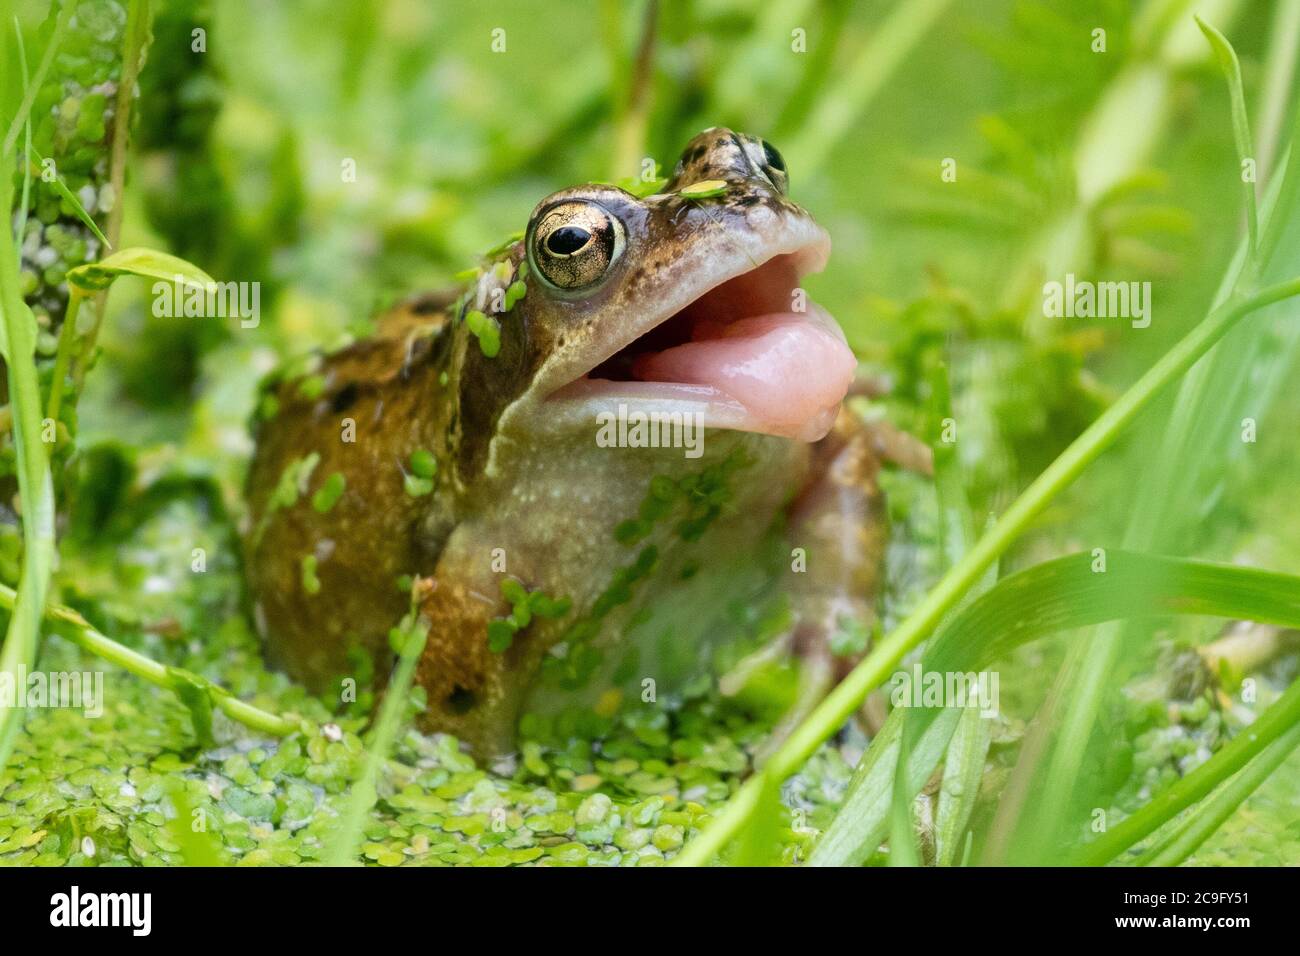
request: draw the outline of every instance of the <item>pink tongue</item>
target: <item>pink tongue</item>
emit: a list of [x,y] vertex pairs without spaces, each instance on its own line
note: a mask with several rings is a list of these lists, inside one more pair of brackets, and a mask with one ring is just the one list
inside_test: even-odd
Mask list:
[[750,317],[729,323],[721,330],[723,337],[695,341],[636,358],[632,372],[642,380],[714,386],[742,404],[753,419],[754,430],[805,438],[811,428],[823,434],[833,418],[833,409],[842,401],[853,379],[857,361],[832,319],[815,307],[808,314],[780,313]]

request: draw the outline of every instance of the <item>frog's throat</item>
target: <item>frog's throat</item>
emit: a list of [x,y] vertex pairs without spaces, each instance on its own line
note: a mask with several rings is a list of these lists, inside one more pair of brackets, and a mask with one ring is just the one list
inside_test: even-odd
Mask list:
[[799,279],[822,268],[829,254],[829,238],[810,220],[800,220],[757,248],[719,257],[712,268],[705,266],[694,288],[666,296],[665,307],[622,338],[607,344],[606,355],[548,391],[546,410],[553,425],[589,423],[624,406],[637,412],[701,417],[704,427],[749,431],[814,441],[826,434],[855,374],[856,360],[833,316],[806,298]]

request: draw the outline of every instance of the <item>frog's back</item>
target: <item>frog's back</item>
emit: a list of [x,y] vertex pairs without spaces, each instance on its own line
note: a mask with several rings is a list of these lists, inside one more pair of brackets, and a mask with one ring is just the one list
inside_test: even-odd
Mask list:
[[437,556],[439,507],[429,503],[443,492],[407,482],[413,452],[424,450],[443,463],[452,403],[428,398],[442,394],[447,347],[447,311],[442,297],[426,297],[406,304],[381,317],[376,334],[321,359],[308,373],[271,384],[262,406],[274,410],[256,425],[257,450],[248,474],[249,523],[243,544],[255,619],[262,634],[274,633],[274,660],[319,692],[356,667],[347,658],[352,648],[363,648],[382,666],[388,655],[386,630],[399,619],[410,601],[397,582],[404,575],[422,574]]

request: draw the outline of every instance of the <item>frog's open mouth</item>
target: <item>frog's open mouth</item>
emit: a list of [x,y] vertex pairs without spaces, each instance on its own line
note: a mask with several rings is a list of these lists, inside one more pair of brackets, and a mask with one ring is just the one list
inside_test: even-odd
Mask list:
[[738,274],[726,275],[553,395],[555,399],[635,404],[639,410],[703,414],[706,427],[758,432],[814,442],[828,431],[853,378],[857,362],[837,323],[826,311],[808,300],[798,285],[801,275],[820,269],[827,256],[828,242],[822,239],[788,251],[775,251],[763,262]]

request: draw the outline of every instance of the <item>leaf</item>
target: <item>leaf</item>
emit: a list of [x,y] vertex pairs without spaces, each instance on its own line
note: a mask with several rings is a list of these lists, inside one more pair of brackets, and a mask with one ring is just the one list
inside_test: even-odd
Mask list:
[[1300,744],[1300,721],[1285,733],[1254,758],[1226,784],[1198,806],[1166,837],[1149,848],[1135,863],[1144,866],[1178,866],[1213,834],[1232,814],[1286,759]]
[[[54,494],[47,447],[41,439],[41,399],[34,357],[35,321],[19,292],[18,255],[7,224],[0,231],[0,321],[7,364],[8,388],[11,405],[18,490],[21,501],[24,551],[17,596],[0,655],[0,670],[13,677],[22,669],[30,671],[35,663],[39,645],[41,621],[54,559]],[[15,705],[0,708],[0,773],[5,767],[23,720],[24,707]],[[13,156],[6,150],[0,154],[0,209],[11,210],[13,199]]]
[[216,281],[205,272],[186,260],[157,250],[133,247],[116,252],[99,261],[75,267],[67,273],[67,281],[89,291],[97,291],[108,287],[119,276],[130,275],[167,282],[178,282],[185,286],[206,288],[217,285]]
[[679,195],[687,199],[696,200],[708,198],[714,198],[724,195],[729,185],[724,180],[706,180],[690,184],[679,190]]
[[[1136,844],[1189,806],[1209,795],[1214,788],[1244,767],[1276,741],[1284,739],[1293,746],[1291,733],[1300,722],[1300,680],[1296,680],[1267,710],[1250,725],[1249,732],[1239,734],[1203,764],[1157,795],[1133,814],[1086,846],[1067,862],[1071,865],[1105,865],[1126,849]],[[1278,757],[1274,750],[1261,758],[1267,762]],[[1221,812],[1221,808],[1211,808],[1207,813]]]
[[[60,177],[56,175],[51,183],[56,191],[70,206],[77,217],[83,224],[87,226],[106,249],[112,249],[111,244],[101,231],[95,221],[85,209],[77,197],[69,189]],[[43,165],[45,160],[34,147],[28,146],[30,154],[36,157],[39,165]]]
[[[1234,566],[1114,551],[1108,552],[1106,572],[1093,573],[1091,554],[1074,555],[1041,564],[1007,577],[955,615],[932,644],[922,663],[924,672],[956,673],[977,670],[1021,645],[1046,634],[1124,617],[1200,614],[1248,619],[1300,627],[1300,577]],[[955,730],[962,708],[910,708],[894,710],[856,771],[845,804],[809,860],[816,865],[850,865],[866,859],[885,835],[893,788],[892,781],[903,730],[917,743],[911,748],[906,785],[917,792],[932,772]]]
[[948,746],[939,796],[934,836],[936,865],[951,866],[958,862],[957,856],[965,842],[963,838],[978,796],[991,739],[993,722],[982,716],[978,707],[971,705],[964,709]]
[[168,667],[167,671],[171,687],[190,714],[196,736],[201,747],[207,748],[216,744],[213,732],[212,715],[213,709],[209,683],[197,675],[180,668]]
[[391,747],[407,703],[415,672],[426,642],[428,625],[411,612],[395,630],[400,634],[400,654],[396,669],[385,693],[369,742],[361,775],[353,786],[330,848],[329,863],[334,866],[348,865],[354,862],[363,832],[366,816],[376,800],[378,775]]
[[[1117,620],[1191,614],[1239,618],[1289,626],[1300,624],[1300,576],[1111,549],[1106,554],[1106,571],[1094,572],[1092,554],[1078,554],[1046,562],[1010,576],[952,618],[927,651],[922,666],[926,673],[956,674],[977,672],[1024,644],[1047,634]],[[904,740],[916,739],[934,718],[934,711],[915,707],[909,713]]]
[[[992,736],[993,722],[984,716],[976,704],[968,704],[960,717],[945,754],[942,780],[936,809],[934,834],[935,862],[939,865],[952,865],[973,812],[984,770],[984,764]],[[953,446],[942,441],[942,422],[951,416],[950,382],[946,367],[940,365],[931,376],[931,398],[935,480],[940,516],[940,536],[945,563],[950,567],[962,559],[977,540],[973,517],[962,481],[959,462]],[[995,586],[999,567],[996,562],[971,590],[967,603]],[[901,752],[907,754],[910,741],[904,733]],[[895,794],[896,810],[901,799],[897,788]]]
[[763,783],[758,796],[754,818],[736,848],[734,857],[729,863],[734,866],[745,867],[769,866],[779,862],[782,818],[785,811],[781,804],[779,781],[764,773],[761,777]]
[[171,775],[165,785],[169,799],[175,812],[166,821],[167,831],[178,845],[185,865],[209,867],[229,865],[230,859],[223,846],[216,836],[205,829],[196,829],[193,824],[197,807],[186,788],[186,778]]
[[1291,627],[1300,626],[1300,576],[1256,569],[1116,550],[1106,551],[1106,571],[1094,573],[1092,555],[1081,553],[1045,562],[1009,576],[954,617],[925,655],[926,671],[965,671],[979,668],[1046,634],[1121,619],[1195,614],[1245,619]]
[[[1240,63],[1231,44],[1219,31],[1194,15],[1195,22],[1208,41],[1228,84],[1234,137],[1239,161],[1254,160],[1249,122],[1245,104]],[[1254,265],[1258,267],[1258,220],[1257,203],[1253,176],[1248,180],[1243,176],[1243,185],[1249,234],[1250,255]]]
[[[897,708],[890,715],[868,749],[853,776],[842,808],[819,841],[808,861],[811,866],[845,866],[861,864],[876,850],[888,831],[901,733],[907,712],[906,708]],[[958,707],[941,710],[911,751],[905,785],[914,793],[920,790],[941,758],[962,712]]]

